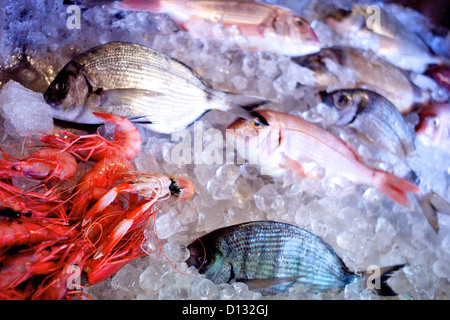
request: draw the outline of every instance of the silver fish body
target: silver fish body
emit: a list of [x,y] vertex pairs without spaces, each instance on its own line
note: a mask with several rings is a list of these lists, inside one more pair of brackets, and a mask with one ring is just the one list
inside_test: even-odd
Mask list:
[[354,5],[350,11],[337,9],[325,18],[326,23],[337,33],[345,38],[355,39],[359,39],[358,43],[373,43],[373,48],[377,54],[395,65],[401,68],[421,73],[425,70],[428,64],[436,64],[441,60],[434,56],[428,47],[419,36],[407,29],[400,21],[381,6],[377,7]]
[[[255,221],[227,227],[216,230],[196,240],[188,246],[191,255],[186,262],[190,266],[194,266],[209,279],[218,284],[233,281],[241,281],[247,283],[252,290],[259,290],[268,294],[279,293],[284,291],[295,283],[303,285],[314,290],[324,290],[334,288],[341,288],[355,280],[357,275],[348,269],[333,249],[319,237],[305,230],[295,226],[279,222],[269,221]],[[383,282],[382,289],[385,294],[394,292]],[[390,268],[391,272],[401,267]]]
[[[404,72],[393,65],[375,55],[370,51],[365,51],[350,47],[340,47],[323,48],[320,52],[310,55],[291,59],[296,63],[311,70],[315,76],[317,86],[323,88],[327,88],[327,91],[351,88],[362,88],[374,91],[385,97],[394,104],[401,113],[410,112],[415,102],[424,102],[425,98],[418,88],[413,85]],[[345,68],[346,71],[351,73],[352,77],[343,76],[341,68]],[[333,72],[334,68],[330,68],[330,63],[339,67],[338,73]]]
[[185,128],[200,117],[206,112],[213,109],[233,112],[245,117],[247,111],[233,101],[227,93],[215,90],[206,82],[199,77],[192,69],[180,62],[164,54],[140,45],[123,42],[113,42],[95,47],[81,54],[68,63],[58,74],[43,96],[52,107],[55,118],[68,121],[90,124],[101,123],[101,120],[94,116],[92,112],[108,113],[128,118],[154,131],[168,134]]
[[404,120],[401,114],[389,100],[374,92],[362,89],[346,89],[344,90],[337,90],[330,93],[322,92],[320,94],[323,103],[337,111],[338,118],[334,125],[341,126],[349,126],[365,136],[372,141],[377,142],[380,146],[384,147],[397,156],[402,160],[408,155],[412,154],[415,148],[413,135]]

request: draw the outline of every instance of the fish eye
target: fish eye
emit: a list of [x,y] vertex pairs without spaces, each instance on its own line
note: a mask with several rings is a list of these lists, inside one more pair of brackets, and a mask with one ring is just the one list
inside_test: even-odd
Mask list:
[[252,128],[256,129],[254,130],[259,130],[262,126],[262,124],[257,120],[253,120],[251,123]]
[[296,21],[295,21],[298,26],[303,26],[304,24],[304,23],[300,18],[296,18]]
[[196,262],[198,263],[196,264],[200,266],[206,263],[208,261],[205,259],[204,258],[202,255],[198,257]]
[[56,83],[55,88],[56,90],[61,91],[66,89],[67,85],[67,84],[63,82],[61,83]]
[[432,117],[434,118],[430,118],[429,121],[430,125],[435,128],[438,128],[440,123],[439,120],[439,118],[437,117]]
[[340,94],[336,96],[334,100],[335,104],[338,108],[343,108],[348,104],[349,100],[344,94]]

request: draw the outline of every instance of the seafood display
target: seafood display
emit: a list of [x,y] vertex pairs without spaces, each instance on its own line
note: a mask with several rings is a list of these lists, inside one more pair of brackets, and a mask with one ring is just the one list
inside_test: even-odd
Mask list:
[[337,1],[193,0],[103,0],[47,1],[0,3],[1,44],[0,51],[0,300],[123,299],[235,300],[326,299],[447,299],[450,283],[449,87],[448,80],[449,61],[442,55],[450,34],[444,27],[435,25],[420,13],[390,2]]

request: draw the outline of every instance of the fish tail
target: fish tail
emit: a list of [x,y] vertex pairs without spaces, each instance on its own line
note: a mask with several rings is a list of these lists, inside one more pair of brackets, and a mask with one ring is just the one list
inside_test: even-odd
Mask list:
[[396,265],[375,269],[371,272],[363,272],[363,276],[365,279],[365,286],[370,289],[374,289],[378,296],[394,296],[398,294],[387,284],[387,280],[392,276],[394,272],[404,267],[405,263]]
[[408,207],[409,203],[406,193],[408,192],[417,193],[421,190],[414,184],[402,178],[397,177],[389,173],[382,171],[376,170],[375,177],[377,186],[380,191],[396,202],[403,206]]
[[252,109],[254,109],[265,104],[270,103],[270,101],[260,97],[251,96],[238,94],[229,92],[225,92],[226,97],[227,101],[226,106],[226,110],[222,110],[231,113],[241,118],[252,121],[258,119],[263,125],[268,125],[267,120],[259,114]]
[[115,1],[114,6],[118,9],[130,10],[141,11],[158,12],[162,12],[163,9],[160,0],[123,0],[119,1]]
[[430,225],[437,234],[439,230],[438,212],[445,214],[450,215],[450,203],[444,199],[434,192],[432,191],[431,193],[425,196],[417,197],[417,200],[421,208],[423,213],[427,220]]

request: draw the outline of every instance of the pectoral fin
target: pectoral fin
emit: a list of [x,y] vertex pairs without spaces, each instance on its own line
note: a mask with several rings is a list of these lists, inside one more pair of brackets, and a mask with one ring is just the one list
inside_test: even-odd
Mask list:
[[303,178],[305,178],[308,176],[307,175],[303,166],[298,162],[292,159],[285,155],[283,155],[283,160],[279,167],[281,167],[285,169],[289,169],[294,171],[297,175]]

